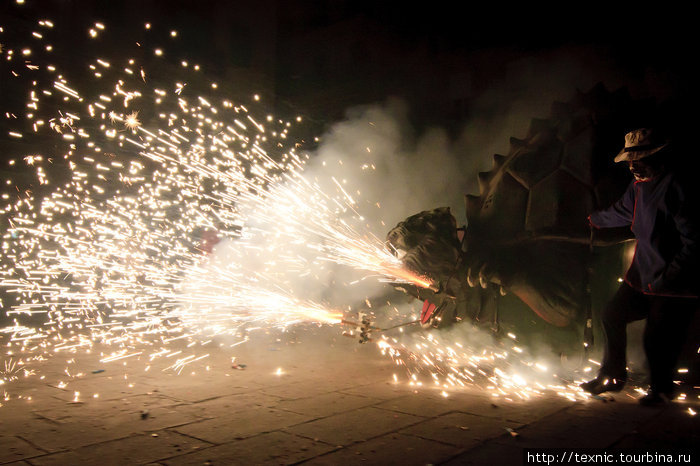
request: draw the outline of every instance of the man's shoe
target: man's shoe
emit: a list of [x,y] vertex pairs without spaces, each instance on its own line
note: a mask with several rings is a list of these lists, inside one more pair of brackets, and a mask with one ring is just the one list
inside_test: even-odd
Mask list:
[[666,393],[653,390],[650,390],[645,396],[641,397],[638,401],[641,406],[650,407],[660,407],[665,406],[671,403],[673,397],[670,393]]
[[597,378],[581,384],[580,387],[585,391],[593,395],[597,395],[606,392],[618,392],[622,390],[625,384],[625,381],[605,376],[598,376]]

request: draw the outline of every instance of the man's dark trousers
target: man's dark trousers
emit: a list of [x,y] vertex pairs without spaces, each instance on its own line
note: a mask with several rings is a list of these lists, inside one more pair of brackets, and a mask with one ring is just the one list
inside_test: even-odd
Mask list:
[[627,344],[626,329],[628,323],[638,320],[647,319],[643,337],[643,343],[649,367],[650,379],[650,390],[671,395],[673,391],[674,370],[696,311],[700,305],[700,299],[650,295],[644,294],[623,283],[603,312],[602,320],[605,337],[605,347],[604,356],[600,372],[601,376],[620,381],[626,381],[626,348]]

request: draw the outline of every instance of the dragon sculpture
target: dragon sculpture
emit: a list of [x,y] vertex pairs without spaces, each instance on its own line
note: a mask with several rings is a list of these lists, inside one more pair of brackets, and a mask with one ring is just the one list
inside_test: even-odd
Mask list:
[[[499,322],[499,301],[516,296],[519,306],[524,306],[553,328],[590,327],[592,270],[597,267],[592,260],[594,246],[622,244],[632,238],[629,229],[602,231],[592,237],[587,220],[588,214],[594,210],[608,206],[620,196],[631,178],[626,167],[613,164],[612,156],[621,147],[625,133],[658,118],[660,105],[652,100],[633,100],[625,88],[611,93],[601,83],[586,92],[580,92],[569,102],[555,102],[547,119],[532,119],[528,134],[523,139],[511,138],[508,155],[494,155],[492,171],[478,173],[479,195],[465,195],[467,226],[459,229],[449,208],[443,207],[419,213],[401,222],[387,234],[387,246],[401,257],[406,267],[431,279],[438,284],[437,290],[404,287],[404,291],[424,301],[421,322],[426,326],[442,326],[466,319],[494,324]],[[624,267],[624,246],[615,246],[619,264],[601,271],[607,281],[614,283]]]

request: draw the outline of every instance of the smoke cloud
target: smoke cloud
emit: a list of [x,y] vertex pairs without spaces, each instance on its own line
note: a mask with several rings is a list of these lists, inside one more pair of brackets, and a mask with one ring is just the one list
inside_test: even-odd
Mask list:
[[[419,111],[401,98],[388,98],[385,102],[348,109],[345,120],[333,124],[320,138],[318,149],[310,155],[301,177],[331,198],[352,199],[353,209],[336,209],[324,219],[331,222],[345,221],[362,235],[373,236],[381,241],[392,227],[407,217],[423,210],[449,205],[459,224],[465,224],[463,195],[477,192],[477,172],[491,169],[491,158],[494,153],[507,154],[509,136],[525,136],[531,118],[547,117],[553,101],[570,101],[577,90],[586,91],[602,81],[611,91],[624,85],[643,97],[653,91],[646,76],[634,77],[619,70],[611,58],[596,50],[569,47],[512,60],[503,73],[472,95],[470,116],[456,136],[439,126],[417,129],[411,125],[411,112]],[[243,238],[220,243],[215,249],[206,277],[213,283],[222,278],[222,267],[237,276],[255,276],[245,285],[283,291],[294,298],[313,301],[333,309],[346,310],[360,306],[367,299],[393,295],[393,288],[366,273],[319,258],[314,242],[322,244],[323,240],[313,235],[315,217],[298,218],[299,212],[288,210],[287,200],[294,195],[310,195],[300,201],[313,208],[316,203],[329,202],[305,191],[287,191],[289,185],[272,186],[266,203],[243,208],[250,220]],[[415,304],[401,307],[377,318],[388,323],[414,318],[418,310]],[[487,337],[463,331],[458,337],[486,345]],[[558,359],[548,348],[541,347],[532,350],[549,360]],[[308,231],[294,231],[299,221],[307,223]],[[235,295],[240,282],[231,283],[230,294]],[[656,89],[665,87],[654,77]]]

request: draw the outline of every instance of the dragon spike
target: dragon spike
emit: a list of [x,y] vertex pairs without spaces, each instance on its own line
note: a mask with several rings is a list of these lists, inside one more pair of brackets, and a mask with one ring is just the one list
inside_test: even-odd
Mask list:
[[484,194],[487,190],[491,179],[493,175],[492,172],[479,172],[478,175],[478,181],[480,194]]
[[510,138],[511,153],[515,152],[525,147],[527,147],[527,141],[513,137]]
[[498,154],[494,154],[493,157],[493,165],[495,169],[502,167],[507,159],[507,156],[502,155]]
[[618,99],[626,102],[631,101],[631,95],[628,88],[626,86],[618,89],[613,92],[612,94],[615,99]]
[[571,105],[563,102],[558,102],[556,101],[552,104],[550,113],[552,118],[556,120],[562,120],[567,119],[571,115],[573,111]]
[[552,124],[549,120],[545,119],[533,118],[530,123],[530,126],[528,132],[528,137],[532,137],[538,134],[552,129]]
[[591,88],[588,92],[584,92],[579,89],[576,90],[576,95],[573,102],[577,105],[590,105],[601,101],[610,95],[609,91],[607,90],[602,82],[598,82],[596,85]]
[[576,105],[583,105],[586,101],[586,95],[584,92],[577,88],[575,96],[573,100],[573,104]]
[[466,194],[465,198],[466,216],[469,223],[478,216],[482,204],[480,196],[476,195]]
[[587,94],[588,96],[595,97],[599,97],[607,95],[611,94],[610,93],[602,82],[598,82],[591,88]]

